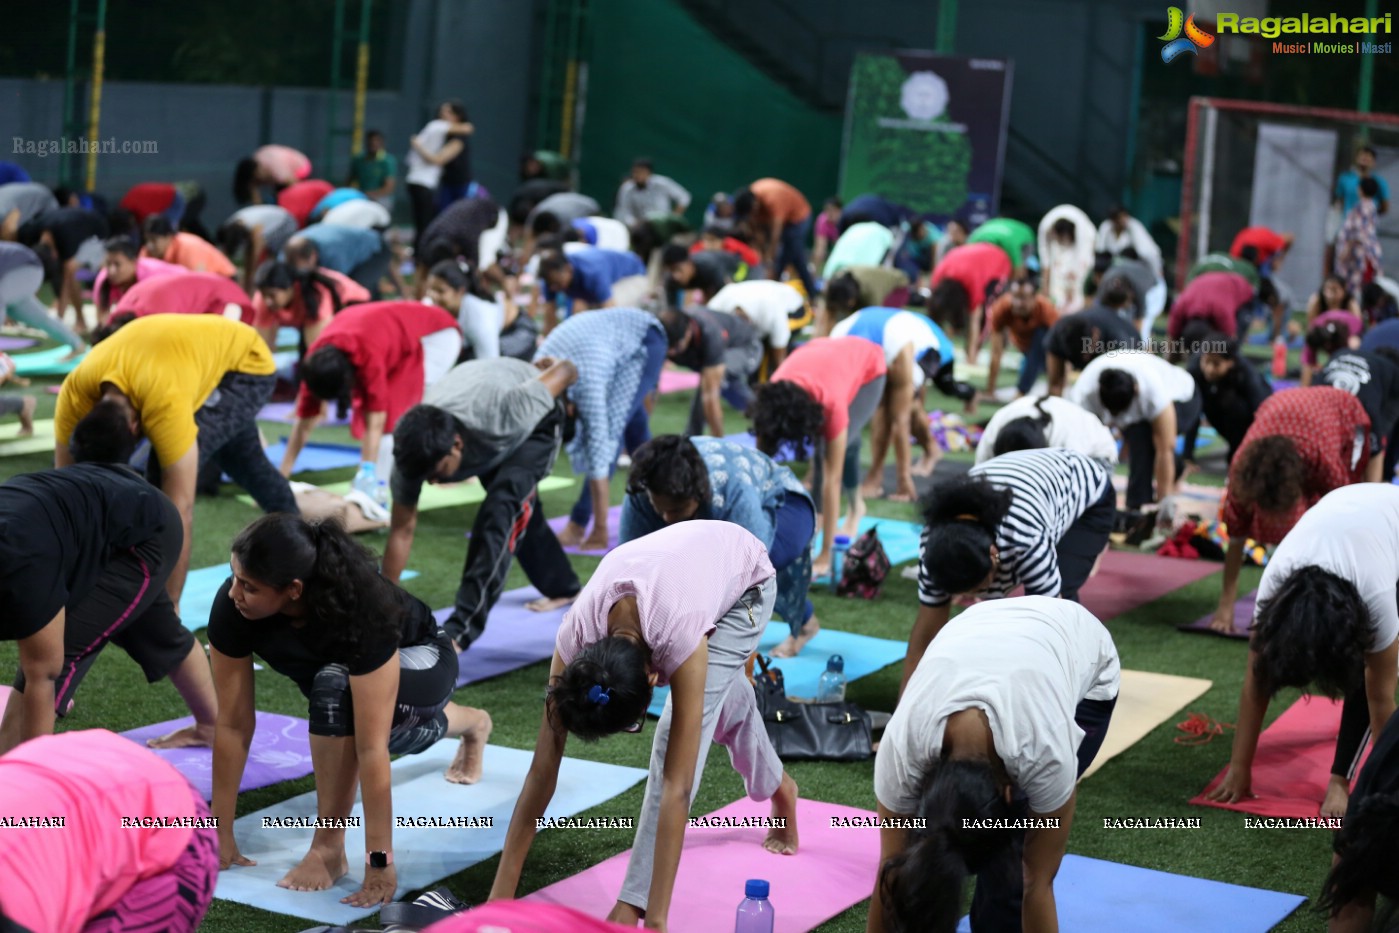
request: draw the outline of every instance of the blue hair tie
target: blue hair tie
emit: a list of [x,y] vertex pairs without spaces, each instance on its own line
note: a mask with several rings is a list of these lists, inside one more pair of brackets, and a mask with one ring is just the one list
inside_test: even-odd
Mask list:
[[610,702],[611,694],[610,689],[604,687],[599,684],[595,684],[588,689],[587,698],[590,702],[600,706],[605,706]]

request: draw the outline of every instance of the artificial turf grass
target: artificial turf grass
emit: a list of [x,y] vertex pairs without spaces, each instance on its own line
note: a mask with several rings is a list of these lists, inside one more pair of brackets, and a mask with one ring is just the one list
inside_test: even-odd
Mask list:
[[[1112,761],[1082,785],[1069,851],[1177,873],[1314,896],[1329,865],[1329,832],[1243,829],[1243,815],[1186,804],[1228,761],[1229,735],[1196,749],[1173,744],[1174,722],[1168,722]],[[1173,625],[1209,612],[1218,596],[1219,576],[1213,575],[1110,622],[1124,667],[1211,678],[1215,687],[1179,715],[1199,711],[1233,722],[1247,648],[1240,642],[1184,636]],[[150,686],[121,651],[105,651],[78,692],[76,708],[59,729],[103,727],[118,731],[186,714],[183,703],[167,681]],[[455,701],[487,709],[495,722],[492,743],[530,749],[537,733],[547,664],[541,663],[456,691]],[[451,508],[420,516],[411,565],[423,574],[406,587],[433,606],[450,605],[460,574],[472,512]],[[620,830],[542,832],[537,839],[521,880],[521,894],[535,890],[631,847],[631,833]],[[917,612],[916,583],[900,578],[896,567],[878,601],[840,600],[819,589],[812,595],[824,626],[904,640]],[[860,763],[793,763],[789,768],[805,796],[873,809],[873,760]],[[259,512],[234,500],[231,486],[219,498],[199,498],[192,567],[223,563],[230,538]],[[295,933],[311,925],[304,921],[216,899],[201,929],[222,933]],[[638,736],[620,736],[596,744],[569,742],[570,756],[646,768],[653,722]],[[741,796],[744,788],[721,750],[711,750],[693,812],[709,812]],[[892,709],[902,672],[899,664],[850,684],[849,699],[871,709]],[[267,670],[257,679],[258,708],[304,717],[305,701],[291,682]],[[498,861],[493,858],[440,882],[473,904],[486,898]],[[1101,828],[1103,817],[1199,817],[1201,830],[1115,831]],[[309,777],[239,795],[238,816],[315,788]],[[679,430],[688,412],[688,395],[661,396],[651,422],[656,433]],[[643,788],[639,786],[582,815],[636,816]],[[864,930],[867,905],[862,902],[817,929],[853,933]],[[48,454],[0,459],[0,478],[52,465]],[[1322,927],[1306,905],[1275,929],[1289,933]],[[577,487],[543,495],[546,515],[564,514],[576,496]],[[871,514],[915,520],[916,506],[871,500]],[[13,643],[0,643],[0,669],[14,669],[17,656]],[[345,428],[317,428],[316,438],[334,442],[349,439]],[[1269,709],[1269,723],[1298,695],[1292,690],[1278,697]],[[597,558],[572,556],[582,580],[597,566]],[[40,417],[51,416],[54,398],[37,387]],[[312,475],[319,482],[349,478],[349,469]],[[1256,586],[1258,569],[1245,569],[1240,591]],[[621,501],[625,471],[613,479],[612,502]],[[524,585],[524,574],[514,566],[506,587]],[[726,429],[739,430],[743,421],[726,409]],[[361,536],[370,547],[383,548],[382,535]],[[986,404],[972,418],[987,418],[995,407]],[[571,476],[565,456],[555,473]],[[774,892],[774,906],[781,910],[781,892]]]

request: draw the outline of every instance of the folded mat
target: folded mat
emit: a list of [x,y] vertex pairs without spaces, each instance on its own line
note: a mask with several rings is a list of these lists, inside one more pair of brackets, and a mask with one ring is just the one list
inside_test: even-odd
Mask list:
[[55,449],[54,423],[52,419],[36,419],[34,423],[34,431],[32,436],[16,438],[17,422],[6,421],[4,429],[0,434],[0,457],[49,452]]
[[13,357],[16,368],[16,376],[51,376],[68,374],[79,364],[85,355],[66,360],[65,359],[73,350],[65,344],[46,349],[18,354]]
[[698,373],[686,370],[676,370],[667,368],[661,371],[658,383],[658,394],[667,394],[697,389],[700,383],[700,377]]
[[1251,783],[1254,797],[1232,804],[1209,802],[1203,798],[1222,781],[1226,771],[1221,771],[1190,804],[1216,807],[1268,817],[1305,819],[1318,817],[1329,779],[1340,724],[1341,702],[1321,697],[1303,698],[1296,701],[1261,734],[1254,760]]
[[[214,600],[219,590],[232,573],[227,563],[188,571],[179,606],[182,622],[187,629],[194,631],[207,627]],[[402,581],[418,577],[418,571],[407,570],[401,576]]]
[[1257,591],[1253,591],[1241,597],[1235,602],[1234,609],[1233,629],[1228,632],[1219,632],[1209,627],[1214,613],[1209,613],[1193,623],[1176,626],[1179,631],[1200,633],[1241,640],[1248,640],[1250,636],[1249,631],[1256,606]]
[[[1304,903],[1307,897],[1163,872],[1070,854],[1065,856],[1053,884],[1060,928],[1068,933],[1128,929],[1136,933],[1266,933]],[[961,933],[971,930],[966,916],[956,929]]]
[[[471,786],[448,783],[442,775],[458,751],[458,740],[442,740],[421,754],[401,757],[392,764],[394,817],[393,842],[398,881],[396,899],[487,859],[500,852],[519,793],[534,752],[489,745],[485,754],[483,780]],[[349,856],[349,874],[326,892],[292,892],[275,885],[305,855],[314,831],[310,828],[262,828],[263,818],[315,818],[317,811],[316,793],[309,792],[237,819],[235,829],[241,853],[260,864],[220,872],[215,893],[216,897],[321,923],[347,924],[376,912],[376,908],[357,908],[339,902],[358,889],[364,875],[365,837],[363,827],[346,830],[345,847]],[[545,817],[562,818],[595,807],[630,789],[647,776],[645,770],[565,757],[560,766],[557,789]],[[484,817],[493,822],[488,828],[451,828],[399,826],[398,819]],[[363,818],[363,805],[357,801],[350,815]]]
[[[485,497],[484,488],[475,479],[449,485],[423,484],[417,510],[424,511],[480,503]],[[536,489],[543,492],[573,487],[575,481],[571,479],[551,476],[543,479]],[[321,485],[324,490],[342,495],[348,494],[351,490],[351,481],[344,481]],[[250,505],[255,504],[250,495],[239,495],[238,500]]]
[[[485,630],[459,657],[458,687],[483,680],[552,658],[558,628],[567,607],[545,612],[534,612],[525,607],[525,603],[542,596],[536,588],[528,586],[504,592],[489,614]],[[440,624],[452,613],[452,607],[434,611],[434,616]]]
[[[294,400],[283,402],[269,402],[257,413],[257,419],[265,421],[294,422],[296,418]],[[348,426],[351,421],[351,414],[348,408],[344,418],[336,418],[337,406],[326,404],[324,411],[324,418],[320,423],[324,425],[335,426]]]
[[1089,579],[1080,591],[1080,602],[1100,619],[1106,621],[1144,605],[1178,589],[1219,571],[1223,564],[1202,560],[1188,560],[1164,557],[1140,552],[1109,550],[1103,555],[1097,575]]
[[[605,550],[585,550],[575,546],[568,546],[563,549],[568,553],[601,556],[617,546],[619,542],[618,536],[620,528],[622,505],[614,505],[609,509],[608,516],[609,544]],[[562,531],[570,519],[568,515],[556,517],[548,520],[549,527],[557,533]]]
[[[256,715],[256,729],[239,790],[246,791],[268,786],[282,781],[293,780],[314,773],[309,743],[307,719],[260,711]],[[212,798],[212,748],[183,748],[179,749],[150,749],[182,773],[207,801]],[[193,717],[186,718],[149,725],[120,733],[145,748],[148,741],[194,723]]]
[[[870,896],[879,860],[879,829],[872,826],[832,826],[833,817],[866,821],[877,817],[867,810],[804,799],[798,803],[799,852],[791,857],[770,853],[761,847],[767,830],[760,827],[729,828],[697,826],[686,829],[683,855],[675,884],[668,922],[671,933],[713,933],[733,929],[736,907],[743,899],[746,879],[759,878],[769,881],[776,933],[805,933]],[[630,849],[527,896],[525,900],[568,906],[597,917],[605,917],[616,902],[630,857]],[[749,818],[770,816],[770,804],[744,798],[707,815],[711,818]]]
[[[877,528],[878,537],[892,566],[917,560],[920,554],[920,540],[923,526],[912,522],[866,515],[859,524],[857,537],[864,534],[872,528]],[[813,555],[818,554],[822,546],[823,536],[818,530],[811,545]],[[827,575],[813,580],[817,584],[829,584],[831,578]]]
[[[907,642],[877,638],[823,627],[796,658],[772,658],[772,665],[782,671],[788,696],[813,698],[817,695],[819,678],[826,669],[828,660],[833,654],[844,657],[847,682],[869,675],[905,659]],[[766,653],[790,635],[790,626],[784,621],[771,619],[759,643],[759,651]],[[648,712],[659,717],[668,694],[668,688],[656,688]]]
[[37,343],[36,339],[26,337],[10,336],[0,336],[0,351],[9,352],[26,349],[33,346]]
[[1155,729],[1169,721],[1175,714],[1209,690],[1213,682],[1209,680],[1123,669],[1119,694],[1104,742],[1093,762],[1080,779],[1090,777],[1108,761],[1142,740]]

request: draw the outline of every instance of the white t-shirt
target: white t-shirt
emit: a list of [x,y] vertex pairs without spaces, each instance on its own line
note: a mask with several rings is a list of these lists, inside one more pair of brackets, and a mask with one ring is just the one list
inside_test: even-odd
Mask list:
[[1117,444],[1110,431],[1097,416],[1065,398],[1051,396],[1040,399],[1034,396],[1024,396],[1000,408],[986,426],[977,447],[975,460],[978,464],[990,459],[999,433],[1005,425],[1020,418],[1040,416],[1035,404],[1042,400],[1044,413],[1049,415],[1051,420],[1045,431],[1050,448],[1064,448],[1078,451],[1090,457],[1114,464],[1118,462]]
[[1368,608],[1374,629],[1369,652],[1380,652],[1390,647],[1399,637],[1399,608],[1396,604],[1396,587],[1399,582],[1399,487],[1390,484],[1362,483],[1341,487],[1327,494],[1307,511],[1277,547],[1264,570],[1258,592],[1258,605],[1269,599],[1291,574],[1304,567],[1317,567],[1353,583]]
[[929,645],[885,730],[874,766],[876,799],[895,814],[916,815],[921,786],[932,765],[940,759],[946,722],[953,713],[972,708],[982,709],[988,718],[995,748],[1014,784],[1027,795],[1032,812],[1044,814],[1062,807],[1072,796],[1077,779],[1077,750],[1086,733],[1074,722],[1077,704],[1085,699],[1109,701],[1119,694],[1120,666],[1116,648],[1104,624],[1079,604],[1049,597],[1032,596],[981,602],[948,622]]
[[612,218],[600,216],[589,216],[583,220],[592,226],[596,233],[597,242],[593,244],[599,248],[627,252],[630,248],[630,232],[627,226],[620,221]]
[[[1196,389],[1193,377],[1184,369],[1173,365],[1162,358],[1142,350],[1126,350],[1106,353],[1088,364],[1065,397],[1096,415],[1109,427],[1125,427],[1144,421],[1151,421],[1176,402],[1187,402],[1194,396]],[[1110,414],[1099,399],[1099,380],[1103,372],[1110,369],[1122,370],[1136,379],[1137,393],[1129,407],[1117,415]]]
[[503,327],[505,310],[501,304],[481,299],[467,292],[463,298],[457,313],[458,321],[463,337],[463,343],[473,348],[476,360],[499,358],[499,335]]
[[707,304],[710,309],[733,314],[740,309],[771,348],[783,348],[788,346],[790,339],[790,318],[804,308],[804,298],[799,292],[784,283],[770,280],[751,280],[723,286]]
[[[831,338],[843,338],[849,336],[861,319],[861,314],[875,314],[878,321],[881,315],[887,314],[880,332],[880,341],[885,357],[886,365],[892,365],[905,347],[912,345],[914,359],[919,360],[927,350],[935,348],[944,350],[926,315],[902,310],[892,314],[881,308],[871,308],[849,315],[833,327]],[[856,336],[866,337],[868,332],[863,334],[857,332]]]
[[376,201],[367,199],[355,199],[340,204],[328,210],[320,221],[325,224],[352,227],[363,229],[385,229],[391,225],[391,216],[389,210]]
[[[431,164],[410,147],[406,160],[406,183],[434,189],[438,186],[442,170],[441,166]],[[445,145],[450,124],[444,120],[436,119],[427,123],[417,135],[418,142],[424,149],[435,154]]]

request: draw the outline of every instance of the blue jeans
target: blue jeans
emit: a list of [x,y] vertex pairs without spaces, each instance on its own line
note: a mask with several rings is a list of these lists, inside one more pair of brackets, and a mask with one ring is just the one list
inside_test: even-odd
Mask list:
[[1030,348],[1025,352],[1017,383],[1017,390],[1023,395],[1029,395],[1038,377],[1046,369],[1046,355],[1044,347],[1047,328],[1042,326],[1037,328],[1031,338]]
[[790,265],[795,267],[808,297],[814,297],[817,293],[815,282],[809,267],[806,239],[811,223],[809,218],[801,223],[784,225],[776,253],[774,274],[780,275],[783,269]]
[[470,183],[457,185],[439,184],[436,193],[436,206],[439,213],[452,204],[467,197]]
[[[649,415],[644,406],[645,399],[656,389],[660,372],[665,362],[667,343],[664,333],[658,328],[648,328],[643,343],[646,357],[623,436],[619,441],[617,453],[619,457],[623,449],[633,450],[650,439]],[[586,527],[593,517],[590,484],[585,480],[578,499],[570,513],[570,521],[577,525]],[[615,458],[609,469],[608,479],[616,472]]]
[[811,561],[810,545],[815,533],[815,513],[812,503],[804,496],[789,492],[775,515],[773,540],[769,548],[769,556],[776,572],[777,594],[775,612],[788,622],[794,637],[814,613],[814,606],[807,597],[811,580]]

